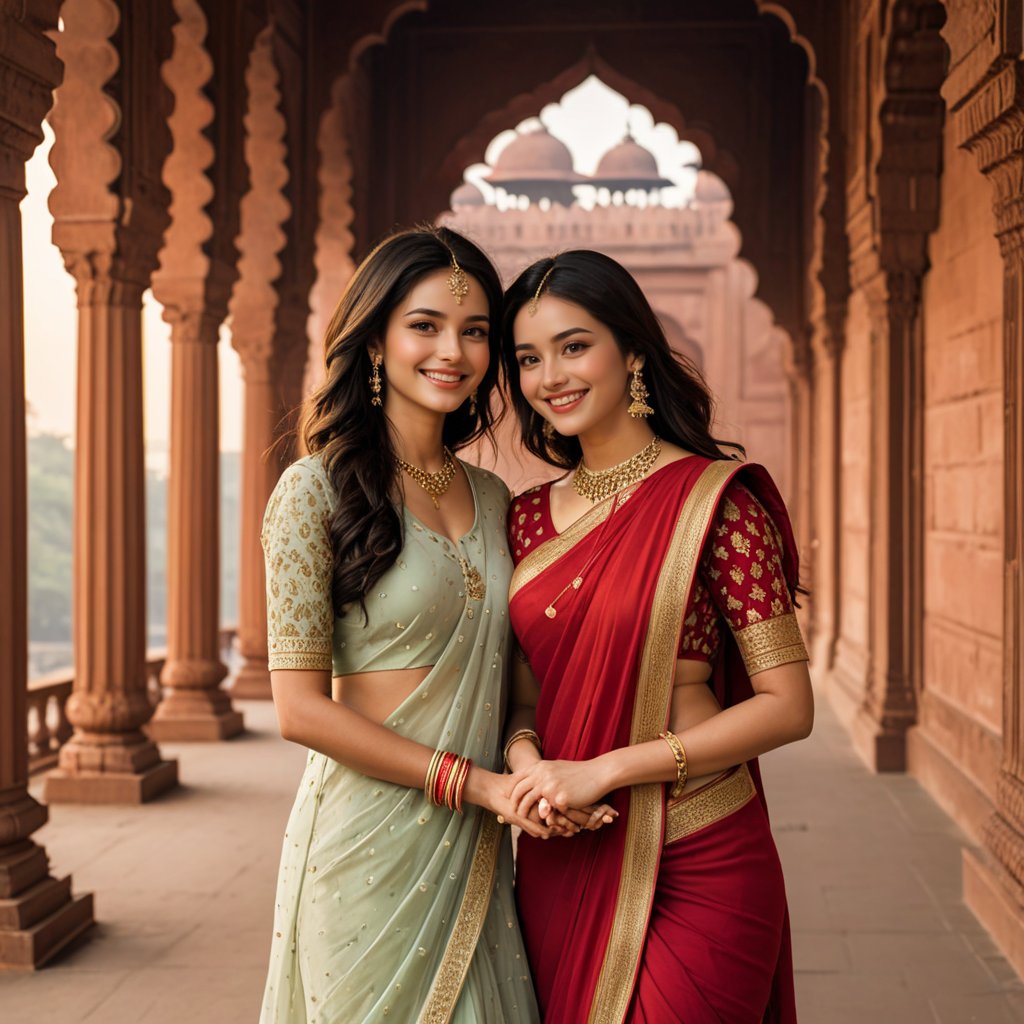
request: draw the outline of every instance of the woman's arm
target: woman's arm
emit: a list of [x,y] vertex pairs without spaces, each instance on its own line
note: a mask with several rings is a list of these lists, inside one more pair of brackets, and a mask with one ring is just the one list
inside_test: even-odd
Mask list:
[[[809,735],[813,722],[813,694],[806,662],[800,660],[769,669],[750,677],[755,695],[678,734],[686,753],[689,774],[695,777],[718,772]],[[555,808],[593,803],[617,788],[647,783],[676,781],[676,763],[668,743],[661,739],[613,750],[588,761],[540,761],[528,768],[511,793],[520,817],[528,814],[533,804],[545,796]]]
[[[540,694],[540,687],[525,656],[516,644],[512,660],[512,679],[511,696],[505,734],[506,740],[520,729],[536,730],[536,707]],[[541,759],[541,754],[530,738],[522,737],[508,749],[508,765],[512,772],[527,768]]]
[[[423,788],[433,749],[401,736],[340,703],[333,701],[330,695],[331,675],[329,671],[315,671],[278,669],[271,672],[271,683],[281,734],[286,739],[317,751],[362,774],[413,789]],[[508,777],[474,765],[469,772],[464,791],[464,800],[488,809],[535,836],[546,837],[551,831],[544,824],[517,814],[507,793],[517,776]]]
[[[542,797],[527,812],[533,818],[557,827],[564,834],[575,834],[584,829],[594,831],[606,824],[611,824],[619,814],[611,806],[595,800],[582,804],[573,803],[558,808],[560,813],[554,814],[549,801]],[[506,737],[521,729],[535,730],[536,708],[541,689],[526,658],[517,646],[513,659],[511,702]],[[528,737],[522,737],[508,749],[508,764],[516,781],[525,772],[542,762],[542,754]]]

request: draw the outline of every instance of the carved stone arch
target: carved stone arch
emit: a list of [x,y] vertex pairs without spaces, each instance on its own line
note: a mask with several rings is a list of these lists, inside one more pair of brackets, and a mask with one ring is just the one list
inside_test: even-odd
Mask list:
[[372,26],[357,26],[342,71],[330,79],[326,90],[320,88],[316,107],[317,206],[318,214],[313,244],[314,279],[309,294],[309,314],[307,328],[309,347],[303,390],[306,394],[322,380],[325,332],[334,308],[355,267],[354,255],[355,241],[352,227],[355,216],[353,203],[351,140],[352,86],[353,70],[365,52],[374,46],[386,44],[393,26],[408,13],[428,10],[428,0],[396,0],[381,14],[371,7],[365,14],[374,21]]
[[701,151],[703,167],[717,174],[732,190],[738,181],[739,165],[734,155],[718,146],[710,129],[699,122],[689,122],[675,103],[666,100],[617,70],[591,47],[577,62],[549,80],[510,99],[506,105],[491,112],[459,140],[437,172],[430,192],[437,196],[438,210],[445,209],[451,192],[460,182],[464,169],[474,163],[483,162],[486,149],[495,136],[532,116],[536,116],[549,104],[558,102],[565,94],[593,74],[632,103],[645,106],[657,121],[669,124],[675,129],[680,139],[692,142]]

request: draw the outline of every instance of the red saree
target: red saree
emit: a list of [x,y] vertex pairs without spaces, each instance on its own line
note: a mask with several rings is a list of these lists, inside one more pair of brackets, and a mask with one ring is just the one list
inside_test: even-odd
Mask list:
[[[796,1024],[791,957],[782,873],[768,825],[755,761],[692,793],[666,813],[665,788],[660,784],[636,786],[611,794],[620,816],[613,826],[565,840],[538,841],[522,835],[518,844],[517,899],[537,993],[546,1024],[648,1022]],[[728,483],[738,472],[779,529],[786,581],[796,586],[795,547],[782,499],[762,468],[692,456],[664,467],[644,480],[627,499],[602,501],[564,532],[527,549],[513,576],[510,605],[513,628],[541,686],[536,725],[547,758],[584,760],[621,746],[653,739],[668,725],[675,664],[687,601],[716,507]],[[735,641],[727,633],[715,663],[713,686],[723,708],[744,699],[753,692]],[[673,824],[678,811],[694,819],[689,832]],[[555,600],[555,618],[544,612]]]

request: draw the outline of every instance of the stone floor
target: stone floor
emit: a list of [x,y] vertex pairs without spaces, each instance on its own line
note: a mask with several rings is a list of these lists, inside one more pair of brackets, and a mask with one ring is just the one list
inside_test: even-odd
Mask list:
[[[179,757],[183,787],[173,795],[141,808],[57,807],[41,836],[58,870],[73,873],[76,889],[94,891],[99,924],[88,941],[66,952],[54,964],[33,975],[0,975],[0,1020],[5,1024],[255,1024],[271,927],[272,894],[281,834],[303,761],[303,752],[278,739],[269,705],[244,703],[248,735],[223,745],[164,745],[165,756]],[[961,834],[911,778],[869,775],[822,700],[812,739],[764,760],[777,838],[787,873],[794,936],[801,1024],[963,1024],[1024,1022],[1024,986],[959,899]]]

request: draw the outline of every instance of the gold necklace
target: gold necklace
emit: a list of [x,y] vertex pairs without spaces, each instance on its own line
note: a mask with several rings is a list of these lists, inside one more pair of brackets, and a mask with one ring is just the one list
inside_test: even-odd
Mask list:
[[396,456],[396,462],[399,467],[425,490],[431,498],[435,508],[439,508],[439,500],[446,492],[450,486],[456,474],[456,464],[454,456],[448,448],[444,446],[442,468],[434,473],[429,473],[407,462]]
[[654,436],[648,444],[633,456],[619,464],[603,470],[595,471],[589,470],[581,460],[573,476],[573,487],[578,495],[593,502],[598,502],[639,481],[647,474],[661,453],[662,444],[659,437]]

